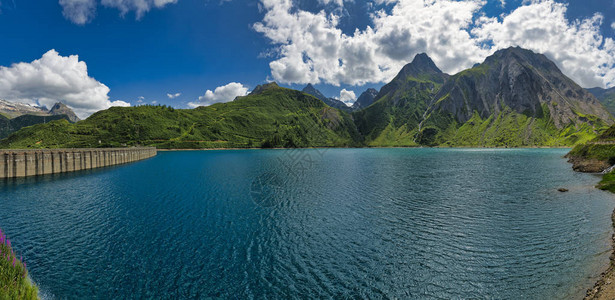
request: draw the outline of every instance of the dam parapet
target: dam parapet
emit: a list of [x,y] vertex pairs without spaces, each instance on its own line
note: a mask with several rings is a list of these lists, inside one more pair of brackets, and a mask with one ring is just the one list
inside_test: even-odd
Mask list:
[[55,174],[84,170],[123,164],[137,161],[153,157],[157,154],[156,148],[150,147],[144,147],[142,148],[98,148],[76,149],[48,149],[26,150],[0,150],[0,179],[5,178],[13,178]]

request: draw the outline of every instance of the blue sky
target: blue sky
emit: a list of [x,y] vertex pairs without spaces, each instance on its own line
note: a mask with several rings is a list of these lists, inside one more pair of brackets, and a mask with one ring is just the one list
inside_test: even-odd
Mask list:
[[[59,99],[76,108],[82,117],[114,103],[137,105],[140,98],[145,103],[161,103],[184,109],[191,103],[199,105],[228,101],[234,93],[244,93],[269,80],[276,80],[285,86],[300,89],[310,81],[328,96],[339,97],[342,89],[354,92],[356,97],[368,87],[379,88],[417,53],[427,52],[445,72],[453,73],[480,61],[499,48],[516,44],[547,54],[568,75],[584,86],[615,86],[614,49],[605,40],[615,37],[615,0],[593,0],[563,2],[545,1],[488,1],[468,0],[388,1],[296,0],[247,0],[144,0],[144,8],[132,3],[137,0],[0,0],[0,71],[0,99],[45,105]],[[430,14],[430,20],[460,18],[445,27],[427,32],[424,27],[417,27],[420,17]],[[78,54],[78,60],[87,66],[87,78],[62,71],[70,69],[63,64],[80,67],[65,58]],[[534,11],[542,23],[529,28],[517,28],[533,22],[522,19]],[[603,41],[586,49],[584,39],[597,33]],[[52,48],[58,55],[49,55],[47,61],[30,68],[30,63],[39,59]],[[497,35],[508,30],[527,32],[513,39]],[[542,25],[551,37],[533,36]],[[496,24],[476,23],[480,17],[491,18]],[[76,89],[54,86],[54,82],[62,82]],[[239,83],[233,88],[215,90],[233,82]],[[563,14],[567,23],[563,28],[557,13]],[[559,23],[561,33],[546,27]],[[557,3],[565,3],[564,12],[558,11]],[[574,29],[571,37],[565,38],[563,32],[569,32]],[[199,100],[209,89],[211,96]],[[432,41],[432,36],[442,36],[440,41]],[[21,62],[27,63],[18,68],[11,65]],[[51,76],[56,76],[57,80],[43,82]],[[373,14],[379,11],[382,17],[375,19]],[[80,5],[89,5],[86,14]],[[567,48],[565,56],[556,53]],[[328,34],[329,39],[314,41]],[[182,94],[171,99],[167,94]],[[80,99],[90,97],[98,100]]]

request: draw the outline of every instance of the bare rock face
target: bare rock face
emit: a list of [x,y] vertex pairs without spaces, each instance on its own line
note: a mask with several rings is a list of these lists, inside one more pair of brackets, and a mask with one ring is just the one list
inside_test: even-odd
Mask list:
[[613,87],[609,89],[605,89],[598,87],[594,88],[586,89],[595,96],[607,109],[612,115],[615,115],[615,87]]
[[371,105],[375,100],[377,95],[378,95],[378,91],[376,89],[370,88],[369,89],[362,93],[353,105],[352,108],[354,110],[359,110],[367,107]]
[[[422,53],[417,55],[416,55],[412,62],[404,66],[395,78],[389,83],[383,86],[376,97],[376,101],[377,101],[385,97],[392,99],[404,97],[407,91],[415,89],[433,92],[437,88],[435,84],[440,84],[445,82],[449,76],[441,71],[427,54]],[[398,103],[398,101],[393,102]]]
[[15,102],[11,102],[3,100],[0,100],[0,114],[4,115],[9,118],[15,118],[26,115],[39,116],[56,116],[65,115],[72,122],[76,122],[80,120],[76,115],[73,110],[64,104],[60,102],[57,103],[49,110],[43,107],[33,106],[27,104]]
[[48,115],[48,111],[46,109],[21,103],[15,102],[11,102],[3,100],[0,100],[0,113],[10,118],[14,118],[19,116],[28,114],[33,115],[38,115],[42,116],[44,115]]
[[56,103],[50,111],[43,107],[39,107],[21,103],[2,100],[0,100],[0,139],[6,138],[8,136],[12,133],[24,127],[45,123],[56,120],[65,119],[71,122],[76,122],[80,120],[73,111],[67,106],[61,103]]
[[598,160],[598,159],[578,157],[568,157],[568,162],[573,164],[573,171],[588,173],[599,173],[612,166],[606,161]]
[[474,111],[478,111],[482,118],[486,118],[509,108],[516,112],[537,118],[550,117],[556,127],[562,129],[571,123],[590,122],[586,115],[591,115],[599,118],[608,124],[613,124],[612,117],[600,102],[591,94],[562,73],[557,66],[544,55],[520,48],[508,48],[497,52],[488,58],[481,64],[453,76],[449,79],[435,97],[438,109],[451,113],[462,123],[467,121],[471,118]]
[[71,122],[77,122],[80,120],[74,112],[74,111],[64,104],[60,102],[58,102],[50,109],[49,114],[54,116],[61,115],[66,115]]

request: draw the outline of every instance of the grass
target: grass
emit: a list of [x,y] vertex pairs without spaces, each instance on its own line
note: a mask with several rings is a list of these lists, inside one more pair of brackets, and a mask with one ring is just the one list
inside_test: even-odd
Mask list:
[[14,132],[18,131],[19,129],[37,124],[50,122],[55,120],[64,119],[68,120],[68,117],[65,115],[43,116],[31,115],[25,115],[19,116],[15,118],[8,118],[0,114],[0,139],[5,138]]
[[200,149],[205,148],[299,147],[345,147],[359,145],[360,137],[349,114],[325,105],[322,101],[301,92],[283,88],[276,87],[266,89],[260,93],[240,98],[231,102],[193,109],[176,109],[164,106],[142,106],[126,108],[115,107],[97,113],[85,120],[72,124],[64,120],[55,121],[24,128],[0,142],[0,148],[24,148],[28,149],[45,148],[115,147],[130,146],[153,146],[161,149],[182,148]]
[[31,281],[28,276],[28,272],[26,266],[21,257],[17,257],[17,255],[11,247],[11,242],[0,229],[0,299],[38,299],[38,289]]
[[602,179],[597,186],[597,188],[615,193],[615,172],[610,172],[612,173],[605,174]]
[[[506,107],[498,114],[484,118],[476,111],[466,123],[458,123],[457,117],[440,110],[430,112],[423,121],[424,115],[441,84],[434,81],[412,79],[396,83],[404,86],[393,90],[366,109],[350,114],[330,107],[314,97],[298,91],[272,86],[245,97],[241,97],[231,102],[193,109],[176,109],[165,106],[114,107],[97,113],[85,120],[73,124],[65,120],[57,120],[23,128],[0,142],[0,148],[17,149],[70,148],[151,146],[163,149],[260,148],[329,147],[407,147],[430,146],[455,147],[520,147],[549,146],[553,147],[572,146],[588,141],[596,137],[596,132],[606,131],[604,135],[615,141],[615,129],[608,129],[603,122],[592,116],[580,116],[588,121],[571,123],[561,130],[551,122],[548,107],[543,107],[541,113],[534,116],[516,112]],[[417,130],[422,121],[421,131]]]

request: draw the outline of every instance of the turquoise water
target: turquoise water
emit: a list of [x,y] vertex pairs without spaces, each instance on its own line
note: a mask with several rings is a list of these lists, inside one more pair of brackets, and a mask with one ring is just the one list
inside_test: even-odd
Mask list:
[[[507,150],[447,149],[315,149],[182,152],[162,152],[155,158],[133,164],[71,174],[0,182],[0,227],[6,231],[27,262],[32,276],[47,298],[345,298],[483,298],[516,299],[580,298],[608,263],[611,216],[615,203],[613,195],[594,189],[598,176],[575,173],[562,157],[568,150],[552,149]],[[567,193],[556,192],[561,186],[571,190]]]

